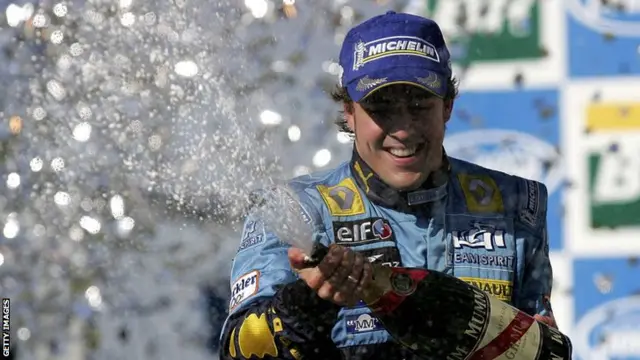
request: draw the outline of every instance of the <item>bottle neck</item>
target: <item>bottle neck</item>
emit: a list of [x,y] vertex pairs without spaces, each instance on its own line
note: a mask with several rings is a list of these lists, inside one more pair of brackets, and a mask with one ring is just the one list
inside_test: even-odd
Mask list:
[[373,278],[373,282],[363,290],[363,300],[373,312],[387,314],[392,312],[408,297],[416,291],[419,282],[423,280],[429,273],[429,270],[416,268],[397,268],[374,265],[373,267],[374,273]]

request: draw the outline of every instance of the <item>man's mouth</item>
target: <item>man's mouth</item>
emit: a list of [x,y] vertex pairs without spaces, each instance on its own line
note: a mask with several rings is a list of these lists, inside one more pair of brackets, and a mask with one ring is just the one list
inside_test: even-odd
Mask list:
[[423,149],[424,149],[424,144],[418,144],[420,145],[415,145],[407,147],[401,148],[388,148],[385,150],[395,157],[400,158],[408,158],[414,156],[418,153]]

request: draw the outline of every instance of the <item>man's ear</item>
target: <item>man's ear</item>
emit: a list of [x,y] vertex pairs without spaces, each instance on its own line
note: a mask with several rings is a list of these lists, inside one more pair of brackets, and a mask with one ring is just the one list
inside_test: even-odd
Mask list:
[[452,99],[448,100],[444,100],[444,106],[443,110],[444,114],[443,115],[445,123],[447,123],[450,119],[451,118],[454,105],[454,100]]
[[355,107],[354,109],[355,103],[353,102],[346,103],[346,101],[343,105],[343,115],[349,129],[353,132],[355,132],[355,123],[354,119],[355,119],[354,115]]

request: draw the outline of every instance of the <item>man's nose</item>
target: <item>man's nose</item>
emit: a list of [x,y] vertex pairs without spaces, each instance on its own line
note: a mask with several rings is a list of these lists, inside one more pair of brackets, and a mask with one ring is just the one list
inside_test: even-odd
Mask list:
[[388,133],[393,134],[398,134],[402,133],[411,134],[420,133],[424,132],[425,128],[425,122],[418,118],[415,114],[411,114],[407,109],[398,109],[389,125]]

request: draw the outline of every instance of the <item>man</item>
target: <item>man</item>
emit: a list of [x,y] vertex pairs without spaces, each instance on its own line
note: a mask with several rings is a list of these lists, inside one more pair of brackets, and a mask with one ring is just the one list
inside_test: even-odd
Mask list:
[[456,276],[548,323],[554,323],[549,303],[551,278],[546,227],[546,187],[539,183],[491,170],[447,156],[443,148],[446,122],[450,119],[457,90],[451,71],[448,51],[438,25],[433,21],[412,15],[389,12],[358,25],[347,34],[340,55],[341,87],[333,96],[343,104],[342,130],[354,134],[353,159],[330,171],[297,178],[271,191],[288,197],[313,229],[313,240],[331,246],[329,253],[317,267],[306,268],[304,251],[288,245],[255,213],[247,217],[239,251],[234,260],[231,279],[232,293],[229,316],[225,324],[221,341],[221,358],[226,359],[417,359],[416,355],[395,342],[358,298],[359,292],[371,282],[371,262],[391,266],[430,268]]

